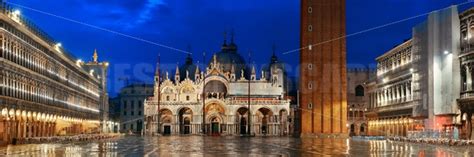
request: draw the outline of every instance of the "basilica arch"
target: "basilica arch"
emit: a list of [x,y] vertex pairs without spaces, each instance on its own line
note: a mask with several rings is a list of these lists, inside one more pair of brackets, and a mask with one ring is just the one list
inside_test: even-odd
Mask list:
[[191,124],[193,116],[193,112],[190,108],[186,107],[181,107],[183,108],[178,109],[178,115],[179,133],[182,134],[190,134],[191,132]]
[[225,119],[226,111],[222,103],[216,103],[220,101],[212,101],[208,103],[205,108],[206,116],[206,126],[212,135],[220,135],[222,132],[225,126]]
[[229,86],[228,81],[224,78],[220,76],[209,76],[206,80],[204,88],[204,93],[205,93],[207,98],[210,99],[221,99],[226,97],[228,92]]
[[239,130],[239,134],[247,134],[248,132],[248,113],[249,111],[247,107],[241,107],[239,108],[238,108],[235,115],[237,115],[236,122],[238,125]]
[[257,124],[260,126],[257,128],[257,132],[261,133],[262,134],[269,134],[269,130],[271,130],[270,125],[272,122],[273,124],[274,119],[272,110],[266,107],[261,107],[263,108],[259,108],[255,115],[255,116],[257,120]]
[[159,126],[160,132],[164,134],[164,135],[168,135],[172,133],[173,132],[172,128],[173,120],[173,112],[169,109],[165,108],[160,110],[160,117]]

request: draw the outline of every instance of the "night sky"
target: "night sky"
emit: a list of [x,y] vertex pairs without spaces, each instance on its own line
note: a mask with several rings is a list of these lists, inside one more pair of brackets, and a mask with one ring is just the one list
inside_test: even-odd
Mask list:
[[[272,45],[275,44],[278,57],[284,62],[290,64],[288,70],[290,75],[297,75],[299,57],[298,53],[282,55],[283,52],[299,48],[300,8],[299,0],[121,0],[73,0],[55,1],[33,0],[10,0],[9,2],[28,7],[12,6],[21,10],[22,15],[33,21],[78,58],[84,60],[90,60],[94,49],[98,49],[99,59],[111,62],[109,77],[109,92],[113,97],[125,83],[124,78],[134,81],[152,82],[155,65],[159,53],[161,53],[162,66],[174,73],[174,68],[178,62],[182,65],[187,54],[109,32],[93,28],[39,12],[41,11],[128,35],[186,51],[189,44],[195,62],[202,61],[202,53],[206,51],[208,63],[212,54],[219,51],[224,39],[224,32],[227,31],[230,39],[230,33],[233,29],[235,33],[235,41],[239,47],[239,51],[246,59],[248,55],[248,51],[252,51],[252,62],[261,65],[269,62],[272,51]],[[403,19],[464,2],[466,0],[347,0],[347,35]],[[411,37],[411,28],[427,17],[421,17],[353,36],[347,39],[347,60],[350,67],[374,66],[374,59],[396,45]],[[461,10],[474,5],[469,4],[461,7]]]

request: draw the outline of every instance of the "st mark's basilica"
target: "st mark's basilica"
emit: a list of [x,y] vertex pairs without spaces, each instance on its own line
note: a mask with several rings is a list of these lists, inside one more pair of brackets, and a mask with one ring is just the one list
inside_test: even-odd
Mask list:
[[[289,122],[290,100],[287,94],[287,80],[284,66],[275,55],[271,56],[269,64],[257,70],[255,65],[247,64],[243,57],[238,53],[238,49],[232,37],[230,44],[225,40],[219,52],[215,53],[204,71],[188,56],[184,65],[177,66],[174,74],[160,71],[158,66],[155,76],[154,96],[145,99],[145,120],[144,125],[146,134],[194,134],[227,135],[240,135],[244,134],[276,136],[289,134],[290,126]],[[259,78],[256,77],[259,72]]]

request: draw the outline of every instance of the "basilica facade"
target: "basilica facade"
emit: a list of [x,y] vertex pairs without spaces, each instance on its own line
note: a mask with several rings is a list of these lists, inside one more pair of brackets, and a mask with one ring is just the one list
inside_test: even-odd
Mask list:
[[232,39],[230,45],[225,40],[220,52],[214,54],[209,64],[202,70],[193,61],[189,55],[184,65],[177,67],[173,77],[167,72],[161,72],[157,69],[155,79],[154,96],[145,99],[145,134],[197,134],[220,135],[244,135],[242,134],[277,136],[289,134],[290,127],[289,120],[290,102],[286,93],[286,75],[283,64],[279,62],[277,57],[273,55],[270,60],[270,64],[263,66],[261,71],[257,72],[256,67],[245,63],[244,59],[237,51],[237,46]]

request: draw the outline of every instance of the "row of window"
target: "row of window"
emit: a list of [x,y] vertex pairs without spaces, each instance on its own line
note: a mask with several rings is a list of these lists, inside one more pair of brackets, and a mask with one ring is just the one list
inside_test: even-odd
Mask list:
[[[412,60],[412,51],[411,53],[412,46],[410,45],[405,47],[404,47],[399,50],[393,54],[384,58],[384,59],[378,62],[377,66],[377,70],[379,74],[385,73],[386,72],[404,65],[411,62]],[[412,43],[408,43],[406,44],[410,44]]]
[[13,72],[9,72],[5,69],[0,72],[0,95],[16,98],[23,100],[64,108],[77,107],[73,109],[78,109],[76,108],[84,109],[89,111],[94,110],[94,112],[97,107],[98,101],[87,97],[84,97],[72,91],[67,91],[63,88],[60,88],[59,86],[45,82],[36,80],[30,77],[27,77]]
[[[134,115],[135,112],[134,111],[130,111],[130,116],[134,116],[135,114]],[[138,114],[136,115],[141,116],[142,115],[142,111],[138,111]],[[123,115],[126,116],[127,116],[127,111],[123,111]]]
[[[97,97],[99,97],[98,91],[99,91],[98,87],[91,82],[85,80],[85,79],[74,73],[63,65],[59,63],[55,60],[41,52],[55,53],[43,48],[38,48],[38,43],[35,42],[30,38],[26,36],[22,33],[13,28],[9,25],[5,24],[0,21],[0,26],[3,26],[7,30],[12,32],[5,32],[0,35],[0,41],[2,49],[0,53],[0,57],[6,59],[40,74],[63,84],[67,86],[73,85],[79,87],[86,92],[92,94]],[[14,37],[8,33],[10,33],[16,36]],[[84,94],[88,96],[91,94]]]
[[[128,105],[128,101],[126,100],[124,100],[123,103],[123,108],[124,110],[127,109]],[[135,101],[133,100],[130,101],[130,106],[132,109],[135,108]],[[139,100],[138,103],[137,107],[140,108],[142,108],[142,103],[143,105],[142,101]]]

